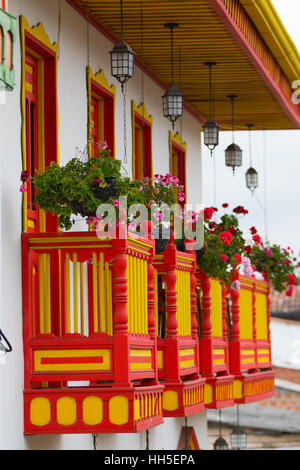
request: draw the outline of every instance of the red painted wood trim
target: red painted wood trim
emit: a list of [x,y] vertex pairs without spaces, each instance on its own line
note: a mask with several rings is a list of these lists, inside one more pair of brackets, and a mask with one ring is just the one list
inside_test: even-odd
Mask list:
[[78,364],[99,363],[103,363],[103,357],[99,356],[100,357],[49,357],[45,357],[41,359],[41,364]]
[[[251,47],[242,32],[235,23],[233,18],[230,15],[221,0],[207,0],[214,9],[219,17],[231,33],[234,38],[240,46],[271,92],[278,102],[289,119],[294,123],[297,128],[300,128],[300,107],[292,104],[292,99],[288,100],[281,88],[270,75],[263,63]],[[291,88],[291,98],[293,92]]]

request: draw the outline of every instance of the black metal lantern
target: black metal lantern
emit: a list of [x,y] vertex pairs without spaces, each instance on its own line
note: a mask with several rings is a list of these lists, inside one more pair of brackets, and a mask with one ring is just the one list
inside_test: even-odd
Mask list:
[[125,83],[134,75],[134,58],[135,54],[130,47],[124,40],[123,15],[123,0],[120,1],[121,11],[121,41],[110,51],[111,57],[111,74],[121,83],[122,91]]
[[229,447],[228,444],[225,439],[221,436],[215,441],[213,448],[214,446],[214,450],[215,450],[221,451],[228,450]]
[[234,173],[236,167],[240,167],[242,164],[242,151],[240,147],[236,144],[234,142],[234,102],[236,98],[237,100],[237,95],[230,95],[227,97],[231,100],[232,104],[232,132],[233,144],[229,145],[225,151],[225,162],[226,166],[228,166],[232,167]]
[[219,410],[219,436],[217,440],[215,442],[213,446],[214,448],[214,450],[222,450],[220,451],[228,450],[228,444],[224,438],[222,436],[221,417],[221,410]]
[[252,163],[252,159],[251,138],[251,129],[255,126],[252,124],[247,124],[247,126],[249,130],[249,150],[250,168],[247,170],[246,175],[246,184],[247,188],[251,191],[253,196],[255,190],[258,186],[258,175],[257,171],[253,168]]
[[212,89],[211,68],[217,65],[215,62],[207,62],[203,64],[209,68],[209,91],[210,113],[210,117],[203,127],[204,135],[204,144],[208,147],[211,152],[211,155],[216,146],[219,144],[219,128],[218,124],[214,121],[213,116],[213,106]]
[[258,174],[256,170],[252,167],[251,167],[247,170],[246,175],[246,185],[247,187],[252,193],[253,194],[255,190],[258,186]]
[[235,427],[230,435],[231,446],[233,450],[241,450],[247,448],[247,435],[245,431],[241,428],[240,427]]
[[233,450],[241,450],[246,448],[247,446],[247,435],[245,431],[240,427],[239,422],[239,405],[237,405],[237,425],[233,430],[230,435],[231,446]]
[[165,26],[166,28],[170,29],[171,35],[171,67],[172,85],[162,97],[163,103],[163,116],[167,118],[171,121],[172,125],[172,129],[174,130],[174,125],[177,119],[181,117],[183,113],[183,94],[179,89],[174,86],[174,74],[173,43],[173,30],[180,26],[176,23],[166,23]]

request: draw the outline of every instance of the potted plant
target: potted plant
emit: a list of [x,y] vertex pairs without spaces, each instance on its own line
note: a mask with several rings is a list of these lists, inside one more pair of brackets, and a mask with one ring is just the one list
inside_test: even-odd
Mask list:
[[170,214],[169,210],[177,201],[178,196],[182,200],[184,193],[184,189],[182,185],[180,185],[179,179],[169,174],[164,175],[156,174],[153,179],[147,178],[142,178],[138,184],[142,202],[146,207],[148,211],[148,220],[152,222],[153,226],[152,235],[155,239],[156,253],[161,253],[167,248],[173,231],[174,219],[174,214]]
[[[63,229],[69,230],[73,224],[72,215],[80,215],[83,219],[96,217],[97,208],[101,202],[109,202],[116,198],[124,188],[129,179],[123,178],[121,174],[121,161],[111,157],[110,152],[104,144],[98,146],[98,156],[90,158],[85,161],[79,158],[73,158],[63,166],[53,163],[42,173],[36,174],[32,179],[34,187],[38,190],[35,199],[41,209],[48,211],[58,216],[58,224]],[[26,184],[31,178],[22,171],[21,179],[22,181],[21,191],[26,191]]]
[[[291,296],[293,292],[293,285],[298,285],[297,274],[297,268],[299,268],[299,264],[290,247],[287,249],[281,248],[278,244],[262,243],[256,243],[251,248],[251,252],[249,253],[249,257],[257,272],[261,273],[266,280],[269,280],[275,290],[279,292],[286,290],[287,296]],[[250,230],[256,231],[255,226]]]

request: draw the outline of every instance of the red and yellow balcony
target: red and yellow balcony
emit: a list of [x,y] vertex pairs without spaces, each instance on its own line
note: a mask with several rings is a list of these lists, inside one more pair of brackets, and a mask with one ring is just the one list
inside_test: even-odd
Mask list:
[[155,275],[155,300],[156,332],[158,336],[158,359],[157,363],[159,380],[164,384],[163,407],[163,416],[188,416],[204,410],[204,388],[205,380],[199,376],[199,346],[197,316],[197,307],[195,265],[195,252],[182,253],[177,250],[175,245],[171,242],[164,253],[156,256],[154,261]]
[[23,234],[22,240],[23,260],[23,318],[25,367],[24,406],[24,420],[25,434],[137,432],[162,423],[162,406],[163,386],[159,384],[157,374],[157,347],[155,330],[153,277],[151,273],[155,242],[141,239],[111,240],[100,241],[95,233],[76,233],[44,234]]
[[231,297],[232,304],[231,309],[231,322],[230,361],[230,368],[232,373],[235,377],[234,382],[234,398],[236,403],[247,403],[261,400],[269,397],[274,394],[274,380],[275,374],[272,370],[270,331],[269,326],[270,322],[269,301],[269,283],[265,281],[257,280],[253,277],[251,278],[240,277],[241,286],[240,290],[231,290]]
[[201,374],[206,378],[205,389],[205,406],[208,408],[221,408],[233,406],[234,402],[233,393],[234,376],[230,373],[229,362],[229,350],[227,320],[226,289],[219,280],[209,278],[199,270],[197,273],[197,281],[200,289],[201,307],[201,328],[200,351],[201,364],[200,365]]

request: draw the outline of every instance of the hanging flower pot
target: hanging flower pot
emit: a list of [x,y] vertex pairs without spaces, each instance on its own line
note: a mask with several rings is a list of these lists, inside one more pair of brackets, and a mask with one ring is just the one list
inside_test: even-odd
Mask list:
[[159,226],[154,229],[151,233],[151,234],[154,238],[155,242],[155,250],[156,254],[157,254],[161,253],[166,250],[169,244],[173,231],[170,229]]
[[104,202],[108,201],[111,197],[115,197],[117,193],[116,184],[116,177],[112,176],[112,177],[105,178],[106,186],[97,188],[94,192],[95,197],[101,201]]

